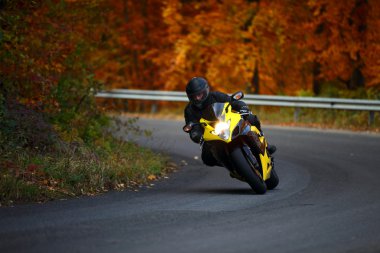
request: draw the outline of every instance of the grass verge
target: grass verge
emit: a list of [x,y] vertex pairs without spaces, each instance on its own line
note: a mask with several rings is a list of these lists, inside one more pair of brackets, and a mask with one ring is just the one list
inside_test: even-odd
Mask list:
[[168,158],[160,154],[154,153],[148,149],[140,147],[135,144],[116,140],[110,134],[105,142],[109,144],[107,148],[99,147],[94,151],[83,145],[72,145],[68,148],[62,149],[58,152],[41,152],[37,150],[18,148],[0,155],[0,201],[2,205],[10,205],[23,202],[41,202],[49,200],[81,195],[92,195],[111,190],[121,190],[145,184],[162,176],[175,168],[168,162]]
[[73,119],[71,124],[64,128],[60,125],[53,125],[47,121],[42,113],[31,109],[17,102],[9,103],[0,118],[0,205],[11,205],[15,203],[30,202],[40,202],[72,196],[91,195],[111,190],[119,190],[136,187],[156,179],[174,169],[166,156],[159,154],[130,142],[126,142],[115,138],[111,133],[118,128],[135,135],[150,134],[139,130],[135,123],[137,119],[132,118],[124,122],[114,120],[115,124],[107,124],[111,122],[109,117],[89,117],[90,121],[85,124],[80,121],[84,118],[80,115]]

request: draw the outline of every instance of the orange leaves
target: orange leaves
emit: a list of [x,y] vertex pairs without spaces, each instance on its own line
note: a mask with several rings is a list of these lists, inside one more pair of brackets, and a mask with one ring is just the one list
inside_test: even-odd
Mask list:
[[[314,33],[310,35],[307,43],[308,49],[317,51],[316,60],[322,64],[322,75],[327,79],[333,79],[339,77],[344,79],[352,73],[353,68],[359,65],[361,60],[358,54],[360,50],[366,42],[362,39],[365,39],[365,34],[361,32],[359,27],[364,24],[366,4],[362,1],[351,1],[342,2],[338,1],[309,1],[309,7],[313,13],[313,17],[309,22]],[[363,14],[358,15],[359,12]]]
[[180,34],[182,29],[183,22],[183,18],[180,11],[181,5],[180,1],[175,0],[171,0],[166,2],[165,7],[162,12],[162,15],[164,23],[168,25],[168,40],[173,43],[174,43]]
[[40,166],[35,164],[29,164],[26,168],[26,172],[32,174],[34,174],[37,170],[38,168],[39,170]]
[[9,174],[17,178],[32,182],[42,182],[46,180],[44,171],[43,170],[40,165],[38,165],[33,163],[29,164],[24,167],[17,164],[13,162],[5,160],[5,161],[0,164],[0,167],[4,170],[0,171],[0,175],[5,175]]
[[[144,1],[122,0],[104,1],[98,0],[84,1],[68,0],[61,6],[35,5],[26,12],[21,12],[23,23],[14,27],[13,32],[19,34],[22,39],[17,36],[2,44],[3,49],[12,53],[15,57],[4,62],[1,74],[8,76],[13,75],[20,83],[26,80],[34,80],[32,86],[35,93],[41,84],[54,86],[61,75],[69,74],[78,75],[83,69],[78,58],[72,57],[79,51],[77,46],[83,44],[83,60],[90,64],[96,72],[96,76],[110,87],[124,87],[150,89],[170,89],[183,90],[188,79],[195,75],[204,75],[219,89],[248,89],[252,79],[255,62],[260,66],[260,75],[263,79],[263,84],[283,93],[291,93],[300,88],[310,88],[313,74],[310,66],[316,62],[321,64],[320,79],[349,78],[353,69],[360,66],[369,84],[377,83],[377,58],[372,54],[374,46],[380,39],[378,33],[380,22],[378,15],[380,8],[378,1],[351,0],[347,1],[310,0],[302,1],[263,0],[259,1],[233,0],[220,1],[212,0],[205,1],[155,0]],[[46,88],[46,98],[51,90]]]
[[152,174],[148,176],[147,179],[151,181],[155,180],[158,178],[154,175]]
[[[6,77],[9,86],[14,86],[21,100],[25,101],[29,104],[47,104],[51,103],[52,91],[56,86],[61,76],[67,73],[69,69],[79,72],[83,72],[83,67],[78,64],[76,66],[67,60],[68,56],[76,53],[77,45],[87,40],[89,46],[91,38],[86,35],[85,31],[90,25],[87,20],[92,13],[85,8],[79,8],[74,3],[43,5],[39,3],[40,1],[9,1],[5,4],[9,7],[3,10],[8,17],[9,25],[3,27],[8,39],[4,41],[0,44],[0,51],[1,65],[8,68],[0,68],[0,75]],[[23,8],[15,8],[23,2]],[[50,109],[55,107],[45,107]]]
[[[222,89],[221,85],[226,85],[236,90],[237,85],[247,84],[252,77],[246,72],[251,72],[252,69],[247,70],[247,66],[252,66],[253,60],[251,56],[254,52],[253,47],[247,45],[246,40],[252,39],[251,34],[242,29],[250,19],[253,4],[250,4],[245,1],[224,1],[223,3],[216,1],[193,2],[185,3],[175,0],[170,0],[164,7],[163,16],[168,28],[170,38],[176,38],[176,41],[170,40],[168,41],[174,45],[168,48],[156,58],[167,57],[167,61],[159,60],[155,59],[155,62],[160,62],[163,66],[159,66],[161,76],[166,77],[164,80],[166,88],[182,90],[190,77],[197,75],[203,75],[207,77],[213,85],[214,88]],[[180,17],[173,14],[175,9],[179,13]]]
[[[125,88],[134,85],[134,88],[152,88],[153,85],[160,87],[157,70],[157,66],[153,63],[152,54],[153,51],[161,51],[160,48],[167,46],[166,43],[167,36],[161,10],[163,3],[159,0],[142,1],[122,0],[115,0],[113,1],[103,1],[104,8],[110,10],[104,14],[105,23],[101,25],[103,31],[101,37],[103,39],[102,48],[99,49],[95,57],[100,60],[96,70],[97,76],[110,87],[121,87]],[[167,12],[169,16],[176,13]]]

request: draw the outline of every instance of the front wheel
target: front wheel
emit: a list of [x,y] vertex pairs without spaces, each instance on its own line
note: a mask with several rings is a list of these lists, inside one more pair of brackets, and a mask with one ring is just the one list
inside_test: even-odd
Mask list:
[[279,179],[277,174],[274,168],[272,168],[270,176],[270,178],[265,181],[268,189],[271,190],[275,188],[278,184],[279,183]]
[[263,194],[266,192],[267,188],[265,183],[260,176],[255,173],[246,159],[241,149],[242,148],[235,148],[231,153],[231,158],[235,166],[237,171],[241,176],[245,178],[247,182],[251,187],[257,194]]

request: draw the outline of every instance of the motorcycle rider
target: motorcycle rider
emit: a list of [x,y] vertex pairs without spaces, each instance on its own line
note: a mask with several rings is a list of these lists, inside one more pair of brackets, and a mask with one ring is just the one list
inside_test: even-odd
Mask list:
[[[185,120],[187,125],[191,123],[199,123],[202,116],[201,114],[202,110],[214,103],[219,102],[223,103],[227,102],[231,102],[232,109],[238,112],[253,125],[257,127],[261,133],[261,125],[257,116],[251,113],[248,106],[243,102],[234,100],[228,95],[224,93],[216,91],[210,91],[208,83],[206,79],[202,77],[193,77],[188,83],[186,87],[186,92],[189,102],[184,111]],[[222,166],[212,154],[208,145],[205,142],[202,146],[202,152],[201,156],[203,163],[209,166]],[[203,134],[204,130],[202,126],[198,125],[194,125],[189,133],[191,140],[196,143],[201,143],[203,139]],[[271,155],[276,151],[276,147],[273,145],[268,145],[268,151]],[[230,173],[231,177],[235,177],[237,176]],[[232,172],[233,168],[226,168]]]

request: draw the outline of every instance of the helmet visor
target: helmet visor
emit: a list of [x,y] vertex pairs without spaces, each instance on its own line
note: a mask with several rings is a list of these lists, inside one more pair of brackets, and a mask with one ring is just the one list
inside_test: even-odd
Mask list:
[[190,99],[195,102],[199,102],[204,100],[207,94],[206,90],[203,90],[203,91],[193,94],[190,97]]
[[205,100],[206,100],[206,99],[208,95],[208,88],[206,88],[198,92],[191,94],[188,96],[190,101],[196,103],[194,104],[201,103]]

